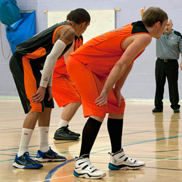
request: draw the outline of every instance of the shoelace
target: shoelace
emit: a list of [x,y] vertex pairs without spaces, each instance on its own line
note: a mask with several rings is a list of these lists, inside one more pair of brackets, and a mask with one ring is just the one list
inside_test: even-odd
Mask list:
[[55,153],[51,148],[50,151],[50,152],[56,155],[57,155],[56,151]]
[[29,154],[26,154],[25,156],[25,160],[29,161],[30,163],[35,164],[36,162],[32,159],[30,158]]
[[55,152],[51,149],[50,148],[50,152],[54,154],[55,156],[56,157],[62,159],[63,157],[59,155],[59,154]]
[[56,157],[60,156],[50,148],[50,151],[53,155],[54,153],[55,158]]

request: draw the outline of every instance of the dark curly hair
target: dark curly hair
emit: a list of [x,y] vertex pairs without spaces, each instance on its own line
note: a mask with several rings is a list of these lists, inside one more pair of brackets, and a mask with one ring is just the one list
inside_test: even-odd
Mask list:
[[82,23],[84,22],[89,23],[91,19],[89,14],[85,9],[79,8],[78,9],[72,10],[67,16],[67,20],[72,21],[78,24]]

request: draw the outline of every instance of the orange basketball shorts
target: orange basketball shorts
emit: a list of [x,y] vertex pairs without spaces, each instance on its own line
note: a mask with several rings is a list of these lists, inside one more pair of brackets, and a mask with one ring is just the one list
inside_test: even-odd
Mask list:
[[80,96],[74,85],[70,79],[69,76],[63,75],[59,74],[61,75],[55,74],[53,72],[52,88],[53,96],[56,102],[59,107],[63,107],[70,103],[79,102],[81,102]]
[[31,98],[33,94],[35,94],[39,85],[41,78],[41,73],[38,67],[34,65],[34,66],[30,64],[31,54],[23,56],[15,51],[13,55],[10,60],[10,69],[12,73],[20,98],[25,113],[27,113],[30,111],[38,112],[42,112],[44,111],[44,107],[53,108],[54,108],[54,103],[52,98],[50,101],[48,101],[49,95],[47,87],[46,90],[44,98],[42,102],[38,103],[32,102]]
[[96,98],[100,95],[101,92],[105,82],[107,78],[94,74],[91,70],[88,69],[87,65],[86,65],[71,56],[68,58],[67,65],[67,70],[69,75],[71,79],[75,85],[81,97],[83,109],[84,117],[95,116],[101,117],[104,118],[107,112],[108,113],[124,114],[125,105],[125,101],[123,100],[121,101],[121,105],[119,108],[117,105],[117,99],[112,89],[110,93],[109,92],[107,105],[101,106],[97,106],[95,103]]

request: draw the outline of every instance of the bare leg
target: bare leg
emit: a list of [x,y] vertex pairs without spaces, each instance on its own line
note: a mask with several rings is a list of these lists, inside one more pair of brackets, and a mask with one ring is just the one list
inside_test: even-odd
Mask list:
[[108,118],[119,119],[123,119],[124,114],[120,114],[110,113],[109,114]]
[[40,116],[38,122],[39,127],[43,126],[48,127],[49,127],[51,114],[52,108],[44,108],[44,112],[40,113]]
[[73,102],[75,103],[70,103],[65,106],[62,113],[60,122],[58,126],[58,128],[55,133],[54,135],[54,139],[59,140],[77,140],[79,138],[80,134],[78,133],[73,132],[68,129],[68,125],[70,121],[73,117],[80,106],[82,104],[79,102]]
[[80,102],[76,102],[74,103],[70,103],[65,106],[62,113],[61,118],[62,119],[66,121],[70,121],[75,114],[79,107],[80,107],[81,103]]
[[27,115],[24,121],[23,128],[32,129],[32,131],[35,127],[37,121],[40,115],[40,113],[32,111],[30,111]]
[[104,119],[104,118],[99,117],[95,116],[89,116],[92,118],[102,123]]

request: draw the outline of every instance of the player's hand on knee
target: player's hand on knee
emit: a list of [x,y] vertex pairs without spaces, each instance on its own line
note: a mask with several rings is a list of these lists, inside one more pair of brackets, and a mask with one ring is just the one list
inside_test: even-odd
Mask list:
[[124,99],[123,95],[122,95],[120,90],[114,89],[114,92],[118,102],[118,106],[119,108],[121,104],[121,100],[125,100]]
[[107,104],[107,94],[102,92],[101,92],[100,96],[96,99],[95,104],[99,106],[102,106]]
[[34,102],[39,103],[40,102],[44,99],[45,93],[46,88],[44,87],[39,87],[36,93],[32,95],[31,99],[33,103]]

